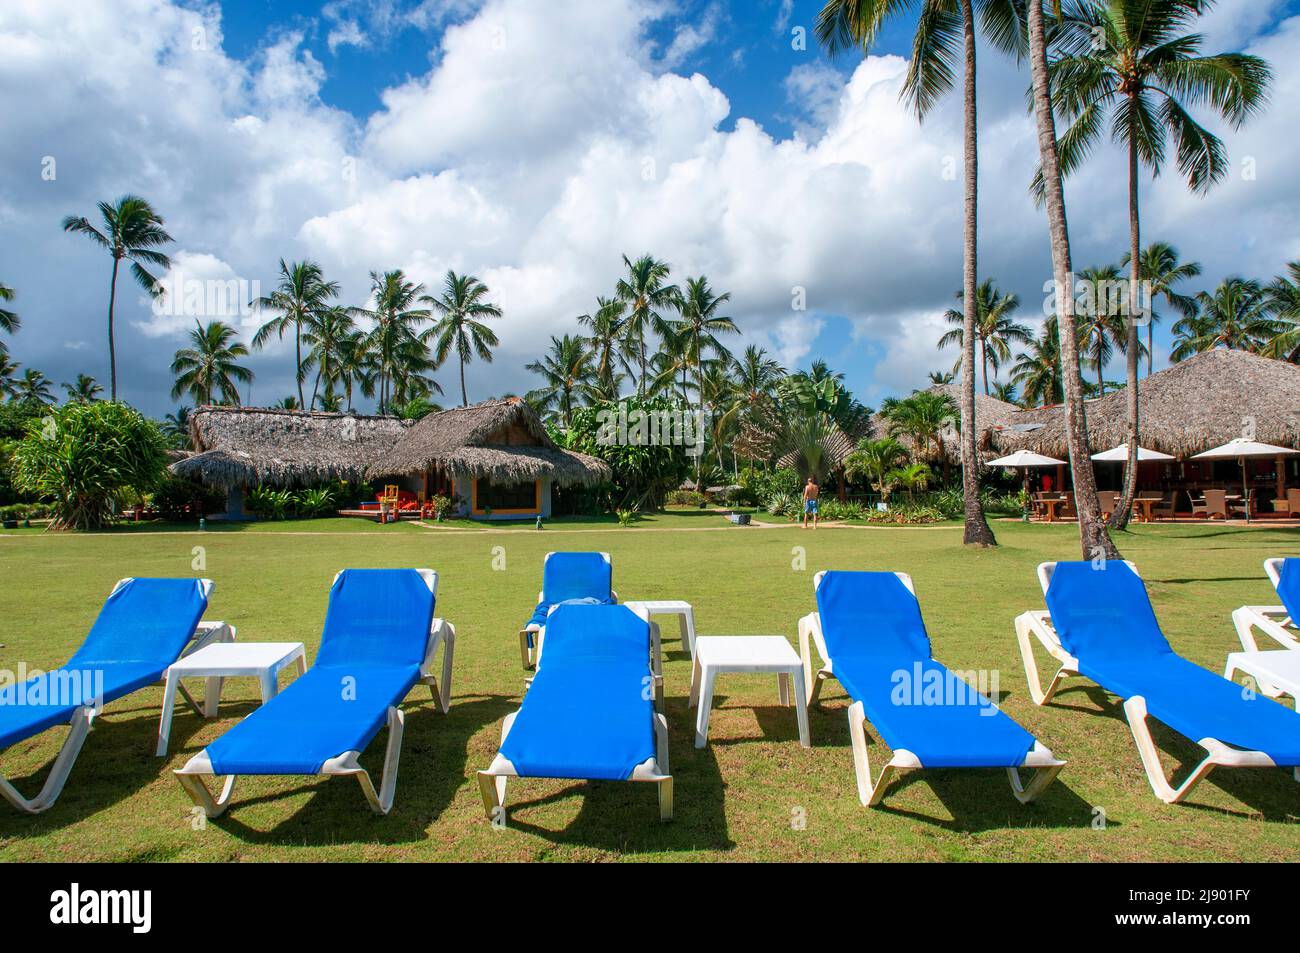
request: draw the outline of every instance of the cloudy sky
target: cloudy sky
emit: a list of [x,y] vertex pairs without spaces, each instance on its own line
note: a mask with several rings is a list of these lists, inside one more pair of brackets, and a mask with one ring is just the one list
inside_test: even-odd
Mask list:
[[[370,271],[398,268],[434,288],[448,268],[478,274],[505,310],[496,361],[469,371],[471,400],[536,386],[524,366],[614,286],[624,254],[652,253],[671,262],[675,279],[703,273],[733,296],[729,310],[749,342],[767,347],[791,368],[825,358],[869,404],[923,384],[927,370],[950,367],[955,355],[934,349],[961,276],[960,103],[953,96],[921,126],[897,100],[911,25],[898,23],[873,57],[828,61],[808,36],[821,0],[338,0],[324,4],[279,0],[3,0],[0,20],[0,282],[15,288],[23,329],[9,344],[14,358],[62,383],[83,372],[107,382],[106,311],[110,261],[102,251],[60,230],[61,219],[128,192],[146,196],[167,220],[176,279],[273,283],[278,259],[315,258],[342,286],[344,303],[364,304]],[[1204,22],[1205,52],[1246,49],[1268,58],[1276,73],[1271,108],[1241,131],[1223,130],[1234,172],[1207,197],[1191,197],[1173,170],[1143,185],[1144,240],[1167,239],[1205,268],[1204,286],[1234,272],[1267,279],[1300,254],[1300,138],[1295,135],[1300,89],[1300,1],[1222,0]],[[1038,323],[1050,264],[1045,221],[1026,194],[1037,156],[1021,68],[985,50],[981,63],[981,275],[1022,296],[1025,323]],[[171,410],[169,362],[194,320],[180,308],[157,314],[136,285],[119,285],[119,381],[123,396],[155,415]],[[1108,147],[1066,189],[1078,265],[1115,263],[1127,246],[1123,156]],[[269,403],[292,392],[291,341],[253,356],[253,402]],[[1167,328],[1157,332],[1157,365],[1168,352]],[[437,376],[450,393],[455,375],[449,367]],[[247,337],[258,319],[235,315]]]

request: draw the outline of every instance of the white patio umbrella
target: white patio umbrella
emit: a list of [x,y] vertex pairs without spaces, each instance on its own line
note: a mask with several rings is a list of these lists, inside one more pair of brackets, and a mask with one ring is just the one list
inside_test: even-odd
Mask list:
[[[1110,449],[1091,455],[1091,459],[1098,462],[1126,462],[1128,458],[1128,444],[1121,444]],[[1176,459],[1174,456],[1138,446],[1138,458],[1139,462],[1154,461],[1170,461]]]
[[1296,455],[1300,451],[1259,442],[1243,437],[1238,437],[1221,446],[1193,455],[1190,459],[1237,459],[1241,468],[1246,521],[1250,521],[1250,500],[1249,487],[1246,470],[1246,457],[1275,457],[1281,455]]
[[1028,521],[1028,469],[1064,465],[1065,461],[1022,449],[1006,456],[987,461],[987,465],[992,467],[1016,468],[1021,470],[1026,499],[1025,508],[1022,514],[1022,520]]

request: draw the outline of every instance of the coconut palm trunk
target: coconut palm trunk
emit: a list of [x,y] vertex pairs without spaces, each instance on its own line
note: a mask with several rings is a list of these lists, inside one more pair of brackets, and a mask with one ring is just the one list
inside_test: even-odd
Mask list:
[[1084,409],[1075,319],[1070,246],[1054,116],[1051,102],[1042,0],[1031,0],[1028,4],[1028,35],[1034,112],[1045,188],[1045,202],[1049,224],[1056,294],[1059,345],[1061,356],[1066,418],[1066,433],[1078,516],[1082,554],[1085,559],[1120,557],[1101,518],[1092,463],[1089,455],[1086,414]]
[[[961,384],[961,428],[960,441],[965,522],[963,540],[966,545],[996,546],[996,540],[981,507],[977,450],[978,435],[975,417],[975,349],[976,319],[979,307],[977,292],[977,192],[978,184],[976,80],[976,48],[974,18],[971,0],[962,0],[961,7],[964,37],[964,163],[965,211],[963,265],[963,326]],[[987,385],[987,365],[984,378]]]
[[1136,120],[1138,113],[1135,92],[1130,94],[1129,175],[1130,270],[1128,296],[1126,367],[1127,459],[1125,465],[1121,497],[1110,518],[1109,524],[1112,529],[1123,530],[1128,524],[1135,495],[1138,465],[1139,435],[1138,333],[1140,261],[1139,164]]
[[110,299],[108,313],[108,336],[110,367],[110,399],[116,401],[116,368],[115,335],[115,301],[116,287],[119,267],[122,256],[115,251],[110,286]]
[[303,389],[302,352],[301,343],[301,317],[296,317],[295,322],[296,372],[295,377],[298,394],[299,408],[302,408],[306,406]]

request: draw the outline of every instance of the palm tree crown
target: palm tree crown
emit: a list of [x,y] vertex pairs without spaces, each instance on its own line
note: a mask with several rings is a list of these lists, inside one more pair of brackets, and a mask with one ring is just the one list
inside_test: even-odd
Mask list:
[[282,258],[279,262],[279,283],[272,293],[253,302],[257,308],[273,310],[279,314],[263,324],[254,335],[251,345],[256,349],[262,349],[274,334],[280,340],[292,327],[295,338],[295,374],[299,406],[304,406],[303,387],[305,372],[302,350],[302,333],[304,328],[318,319],[329,306],[329,300],[339,294],[339,283],[325,280],[321,268],[317,263],[306,260],[289,264]]
[[543,377],[545,384],[527,395],[528,402],[546,412],[558,411],[561,426],[567,430],[571,423],[573,411],[586,388],[591,372],[591,355],[584,340],[579,336],[565,335],[561,338],[551,336],[551,350],[539,360],[527,364],[525,369]]
[[214,321],[203,327],[196,320],[196,328],[190,332],[191,347],[176,351],[170,370],[177,377],[171,393],[173,400],[188,392],[196,404],[209,405],[213,403],[214,393],[219,393],[222,403],[239,405],[238,383],[251,383],[254,378],[253,372],[237,363],[238,359],[249,355],[248,347],[237,340],[237,330],[221,321]]
[[476,355],[487,364],[492,361],[491,348],[499,344],[497,336],[484,321],[502,317],[502,309],[486,300],[490,289],[473,275],[458,275],[450,269],[444,278],[444,290],[440,296],[424,298],[440,316],[428,334],[437,340],[434,348],[436,365],[441,366],[454,349],[459,361],[463,406],[469,406],[465,381],[465,366]]
[[624,255],[623,261],[628,273],[616,284],[616,297],[627,304],[628,314],[624,322],[624,329],[628,336],[628,347],[637,357],[639,364],[638,395],[644,397],[646,392],[648,359],[646,345],[647,328],[657,334],[663,334],[668,325],[664,312],[676,306],[680,296],[678,286],[666,284],[670,271],[668,264],[646,253],[634,262]]

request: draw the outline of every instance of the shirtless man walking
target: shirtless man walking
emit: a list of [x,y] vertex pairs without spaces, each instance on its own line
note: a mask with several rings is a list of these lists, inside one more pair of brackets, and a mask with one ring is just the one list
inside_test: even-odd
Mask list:
[[810,476],[803,491],[803,528],[807,529],[810,514],[813,521],[813,528],[816,529],[818,518],[818,498],[820,490],[814,476]]

